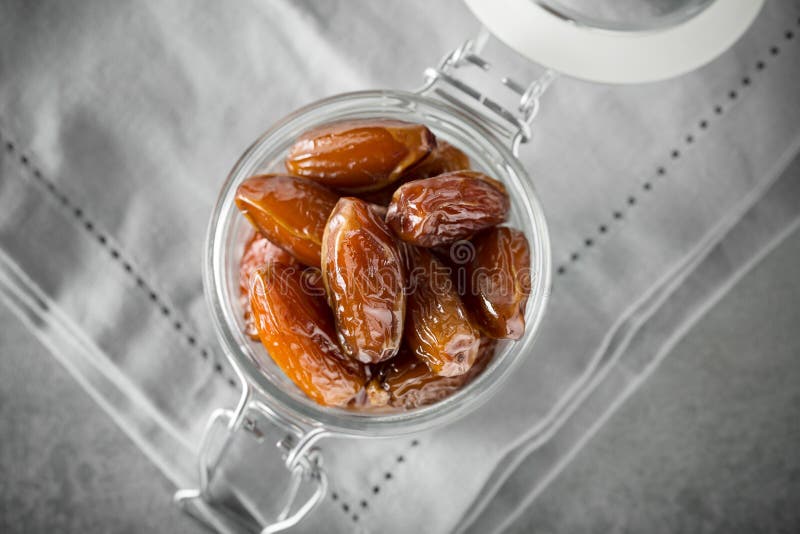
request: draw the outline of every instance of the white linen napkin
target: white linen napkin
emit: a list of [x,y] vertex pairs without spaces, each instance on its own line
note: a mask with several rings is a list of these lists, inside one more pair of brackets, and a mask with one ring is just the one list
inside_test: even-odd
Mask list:
[[[41,3],[7,2],[0,6],[0,262],[6,299],[16,299],[16,309],[130,435],[178,485],[193,485],[198,438],[211,409],[235,403],[233,375],[217,349],[202,293],[200,267],[205,228],[219,185],[244,148],[274,121],[303,104],[339,92],[377,87],[414,88],[423,69],[476,32],[478,24],[460,2],[389,2],[375,3],[260,1],[241,2]],[[412,438],[375,441],[331,440],[322,444],[333,487],[329,498],[298,531],[445,531],[472,523],[467,508],[479,509],[509,475],[506,467],[516,465],[560,418],[571,394],[626,350],[626,342],[644,324],[633,319],[643,303],[678,279],[765,191],[798,149],[800,73],[797,2],[769,2],[751,29],[733,49],[705,68],[675,80],[642,86],[606,87],[562,78],[545,97],[533,140],[521,156],[536,184],[549,219],[557,274],[550,308],[533,352],[497,397],[461,422]],[[533,77],[537,69],[496,44],[490,51],[521,80]],[[279,474],[264,466],[263,478],[249,481],[269,491]],[[654,331],[648,341],[655,347],[669,339],[671,331]]]

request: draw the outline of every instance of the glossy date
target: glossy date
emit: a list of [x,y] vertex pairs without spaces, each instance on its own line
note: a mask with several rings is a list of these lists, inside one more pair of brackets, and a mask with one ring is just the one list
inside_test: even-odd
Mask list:
[[335,316],[339,341],[345,354],[364,363],[375,363],[394,356],[399,348],[403,332],[406,301],[404,290],[405,275],[396,241],[383,221],[365,201],[345,196],[336,205],[325,228],[322,246],[322,272],[328,295],[328,299]]
[[375,204],[386,206],[390,203],[394,193],[399,186],[414,180],[423,179],[458,170],[468,170],[470,166],[469,158],[465,153],[445,141],[438,140],[436,148],[423,160],[405,172],[398,181],[375,191],[359,194],[358,197]]
[[509,198],[504,186],[499,182],[481,173],[474,171],[456,171],[434,177],[410,182],[403,185],[396,190],[388,209],[386,221],[398,237],[407,242],[421,247],[434,247],[449,244],[459,240],[468,238],[479,231],[501,223],[506,219],[510,206]]
[[467,373],[451,377],[438,376],[430,371],[426,365],[414,356],[413,352],[403,347],[397,357],[381,365],[373,382],[380,385],[380,391],[386,392],[384,397],[375,392],[372,397],[378,402],[382,401],[391,406],[404,409],[411,409],[435,403],[451,395],[472,381],[486,368],[493,358],[497,341],[487,338],[482,338],[475,362]]
[[531,259],[527,239],[521,231],[505,227],[497,227],[481,233],[473,239],[474,257],[466,266],[467,279],[469,283],[464,299],[473,317],[484,333],[491,337],[501,339],[518,339],[523,335],[525,327],[524,312],[531,289]]
[[478,330],[474,327],[457,291],[450,278],[450,271],[428,250],[404,244],[403,248],[408,279],[405,342],[416,357],[427,365],[431,372],[437,375],[450,377],[465,374],[473,364],[478,351],[480,336]]
[[402,179],[404,182],[433,177],[443,174],[461,170],[470,170],[470,161],[468,156],[464,152],[447,142],[441,140],[437,140],[437,144],[430,154],[417,164],[409,169],[403,174]]
[[240,261],[239,276],[240,301],[242,306],[245,325],[245,333],[254,340],[259,339],[252,313],[249,294],[250,278],[255,271],[262,266],[272,262],[282,263],[289,266],[300,266],[293,256],[264,237],[258,231],[254,231],[245,244],[243,254]]
[[379,189],[397,180],[404,171],[422,160],[436,147],[435,136],[423,125],[387,119],[361,119],[339,122],[321,126],[303,134],[291,148],[285,162],[286,168],[291,174],[308,178],[330,187],[350,192],[369,191]]
[[306,179],[281,175],[260,175],[246,179],[237,189],[235,200],[237,206],[251,223],[268,239],[288,252],[302,263],[309,266],[320,267],[322,238],[327,220],[338,199],[337,195],[323,186]]
[[303,289],[302,270],[277,263],[270,263],[253,272],[250,284],[250,297],[256,328],[263,344],[272,359],[292,381],[307,395],[322,405],[345,406],[362,393],[367,376],[364,366],[344,356],[337,344],[332,315],[323,297],[314,297]]

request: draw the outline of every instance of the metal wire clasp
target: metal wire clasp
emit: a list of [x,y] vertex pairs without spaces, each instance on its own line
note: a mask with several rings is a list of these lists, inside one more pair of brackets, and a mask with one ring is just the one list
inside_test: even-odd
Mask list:
[[473,65],[486,72],[491,70],[491,64],[479,55],[492,34],[483,26],[477,36],[468,40],[444,57],[438,67],[424,70],[425,84],[416,91],[421,94],[432,93],[462,109],[469,100],[476,105],[468,106],[470,110],[477,111],[488,127],[510,141],[514,155],[518,155],[520,144],[527,142],[532,138],[531,124],[538,113],[542,96],[559,74],[549,69],[526,86],[507,76],[501,77],[500,82],[519,96],[517,109],[510,109],[459,78],[456,71],[464,66]]
[[[177,490],[173,498],[176,503],[196,518],[220,532],[238,532],[243,529],[268,534],[281,532],[296,525],[322,501],[328,490],[328,477],[322,466],[322,457],[314,446],[319,439],[327,435],[325,429],[319,428],[304,431],[281,417],[266,405],[253,397],[250,385],[236,367],[236,372],[243,386],[239,402],[234,410],[220,409],[214,411],[206,424],[201,441],[199,455],[199,488]],[[283,451],[284,464],[291,474],[289,483],[284,495],[284,504],[274,521],[268,524],[259,524],[254,517],[242,517],[241,511],[234,512],[215,506],[210,489],[215,473],[231,443],[234,435],[239,429],[254,433],[260,442],[264,437],[248,415],[251,411],[269,419],[281,428],[286,428],[286,435],[275,444]],[[297,501],[303,481],[314,484],[314,490],[306,500],[298,505]],[[222,422],[224,426],[221,444],[213,450],[217,429]]]

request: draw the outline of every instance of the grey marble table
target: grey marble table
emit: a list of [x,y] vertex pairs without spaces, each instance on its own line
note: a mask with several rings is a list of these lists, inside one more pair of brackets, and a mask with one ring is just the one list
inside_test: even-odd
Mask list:
[[[511,526],[514,532],[800,532],[800,301],[800,234],[795,234],[765,259],[701,320],[642,388],[617,413],[535,503]],[[0,532],[194,532],[202,529],[170,504],[170,484],[4,306],[0,309]]]

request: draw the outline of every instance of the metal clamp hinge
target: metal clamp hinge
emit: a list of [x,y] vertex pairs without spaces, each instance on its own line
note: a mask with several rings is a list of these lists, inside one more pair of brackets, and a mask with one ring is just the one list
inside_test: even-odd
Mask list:
[[[320,428],[304,432],[278,417],[269,407],[256,400],[251,400],[250,386],[242,378],[243,388],[240,400],[235,410],[218,409],[213,412],[207,423],[202,436],[198,460],[199,464],[199,484],[197,488],[178,490],[174,496],[174,501],[206,524],[221,532],[242,529],[253,530],[255,519],[242,517],[214,506],[210,487],[216,471],[232,441],[234,433],[240,429],[252,434],[258,442],[263,442],[266,438],[253,417],[247,415],[250,410],[274,420],[287,430],[286,436],[276,442],[276,446],[283,451],[283,459],[290,474],[289,484],[284,494],[284,504],[274,521],[266,525],[258,525],[254,530],[262,534],[271,534],[283,531],[296,525],[322,501],[328,490],[327,474],[322,467],[322,458],[318,449],[313,445],[327,433]],[[314,488],[312,494],[298,506],[297,500],[303,481],[310,481]],[[220,422],[224,425],[224,435],[216,451],[212,451],[212,439]]]
[[486,72],[491,71],[491,64],[479,55],[491,35],[487,30],[483,27],[477,36],[465,42],[446,56],[437,68],[427,68],[424,72],[426,80],[419,93],[434,93],[441,98],[460,107],[464,106],[463,96],[488,113],[481,113],[484,121],[493,131],[510,140],[512,150],[516,156],[521,143],[527,142],[532,138],[531,124],[539,112],[541,97],[558,76],[556,72],[548,69],[538,78],[526,86],[507,76],[501,78],[501,83],[519,96],[517,109],[510,109],[458,78],[455,71],[467,65],[473,65]]

